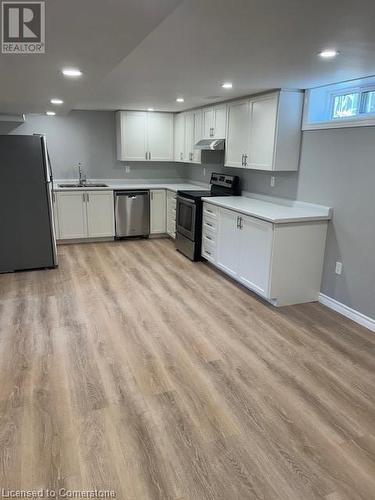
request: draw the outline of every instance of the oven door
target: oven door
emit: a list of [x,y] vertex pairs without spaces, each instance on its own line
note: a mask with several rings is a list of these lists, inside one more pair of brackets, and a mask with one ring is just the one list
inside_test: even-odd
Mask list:
[[176,227],[177,231],[189,239],[193,241],[195,240],[196,214],[196,210],[197,208],[195,203],[193,200],[177,195],[176,218]]

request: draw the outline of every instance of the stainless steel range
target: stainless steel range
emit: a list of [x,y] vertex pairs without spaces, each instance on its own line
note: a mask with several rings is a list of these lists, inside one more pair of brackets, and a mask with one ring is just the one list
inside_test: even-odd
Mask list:
[[216,173],[212,173],[210,183],[212,188],[208,191],[177,191],[176,219],[176,248],[191,260],[195,261],[200,259],[201,251],[202,225],[202,212],[203,204],[202,197],[225,196],[235,196],[240,195],[239,177]]

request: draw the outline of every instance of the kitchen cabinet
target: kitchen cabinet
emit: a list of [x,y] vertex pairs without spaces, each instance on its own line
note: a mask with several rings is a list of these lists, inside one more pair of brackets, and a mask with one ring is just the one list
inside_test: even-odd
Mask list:
[[114,237],[114,218],[113,195],[113,191],[61,191],[55,193],[56,205],[56,213],[58,221],[59,231],[58,239],[63,240],[110,237]]
[[86,191],[87,225],[88,237],[93,238],[110,237],[114,235],[114,204],[112,191]]
[[250,103],[249,99],[244,99],[246,100],[234,101],[228,105],[228,122],[225,158],[225,165],[231,167],[245,168],[249,153],[250,125]]
[[203,138],[210,138],[219,139],[227,137],[226,136],[227,106],[226,104],[222,104],[207,108],[203,108],[202,112],[203,126]]
[[154,190],[150,190],[150,234],[162,234],[166,233],[166,189],[156,189]]
[[87,227],[86,204],[85,192],[79,191],[65,191],[56,193],[60,239],[64,240],[73,239],[78,239],[87,237]]
[[[202,138],[202,111],[203,110],[199,109],[192,112],[193,116],[193,146],[199,142]],[[193,158],[192,162],[195,163],[200,164],[201,162],[201,151],[193,148]]]
[[174,160],[178,162],[184,161],[185,149],[185,113],[180,113],[174,116]]
[[125,111],[117,111],[116,116],[117,148],[117,159],[123,161],[173,161],[173,113]]
[[60,234],[59,227],[58,217],[57,200],[56,193],[52,191],[52,203],[53,215],[54,227],[56,239],[58,239],[60,238]]
[[171,191],[167,191],[167,233],[171,238],[175,239],[176,237],[176,193],[175,193]]
[[192,112],[188,112],[184,114],[185,116],[185,125],[184,130],[185,134],[184,149],[184,158],[185,162],[193,162],[194,140],[194,116]]
[[274,305],[278,306],[309,302],[318,300],[323,266],[327,228],[327,221],[310,221],[290,223],[273,223],[243,214],[237,211],[216,206],[210,203],[204,202],[203,211],[202,244],[202,256],[241,284],[260,295]]
[[301,139],[301,126],[303,102],[303,93],[296,91],[286,91],[282,90],[233,102],[228,105],[228,118],[225,165],[230,167],[245,168],[269,171],[298,171]]

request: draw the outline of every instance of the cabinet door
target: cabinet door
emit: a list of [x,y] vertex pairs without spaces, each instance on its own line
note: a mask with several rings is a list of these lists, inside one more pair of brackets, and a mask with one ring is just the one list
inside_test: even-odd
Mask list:
[[75,192],[68,191],[66,192],[60,192],[56,193],[59,223],[60,239],[66,239],[87,238],[86,204],[85,199],[85,193],[81,191]]
[[[202,112],[201,110],[197,110],[193,112],[193,119],[194,135],[193,146],[203,138],[202,127]],[[201,163],[201,151],[193,148],[193,162],[196,163]]]
[[202,114],[203,128],[203,138],[207,139],[208,138],[213,138],[214,136],[214,109],[212,108],[203,108]]
[[278,94],[271,95],[250,100],[251,126],[250,131],[249,168],[264,170],[273,170],[273,165],[275,142],[277,117],[278,103]]
[[58,217],[57,197],[57,194],[54,192],[52,192],[52,197],[53,205],[52,203],[53,213],[54,227],[56,239],[60,239],[60,235]]
[[173,161],[173,114],[167,113],[149,112],[147,115],[147,145],[148,159],[152,161]]
[[227,105],[215,106],[213,113],[213,120],[214,138],[219,139],[226,137],[226,132],[227,110]]
[[166,233],[166,190],[150,190],[150,234],[157,234]]
[[217,247],[217,266],[230,275],[236,277],[238,273],[239,259],[238,252],[239,236],[240,230],[238,226],[238,222],[239,216],[236,212],[220,208],[218,224]]
[[244,168],[246,168],[245,155],[248,155],[249,131],[250,127],[249,104],[249,100],[232,102],[228,107],[228,121],[226,147],[225,166]]
[[87,209],[87,217],[88,237],[94,238],[105,237],[114,237],[114,212],[113,191],[86,191]]
[[175,115],[174,122],[174,157],[175,161],[184,161],[185,141],[185,117],[184,113],[180,113]]
[[141,112],[125,111],[120,113],[119,124],[120,128],[117,132],[121,145],[120,151],[121,155],[120,160],[131,161],[142,161],[146,160],[146,152],[147,116],[147,112]]
[[268,296],[271,259],[273,236],[273,224],[250,217],[241,215],[241,229],[239,232],[240,236],[238,260],[239,264],[238,279],[245,285],[264,296]]
[[193,160],[194,133],[194,118],[193,113],[190,112],[185,114],[185,143],[184,160],[187,162],[192,162]]

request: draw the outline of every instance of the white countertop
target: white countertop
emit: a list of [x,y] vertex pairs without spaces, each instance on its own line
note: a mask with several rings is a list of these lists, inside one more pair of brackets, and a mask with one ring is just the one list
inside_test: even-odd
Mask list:
[[332,209],[328,207],[292,200],[273,199],[267,196],[254,195],[248,196],[212,197],[202,198],[203,201],[247,215],[255,217],[273,223],[290,223],[312,221],[330,220],[332,216]]
[[194,184],[186,182],[179,183],[175,183],[167,181],[158,183],[152,182],[137,183],[114,180],[88,180],[87,182],[103,183],[107,185],[107,187],[69,187],[65,188],[59,187],[59,184],[75,183],[78,181],[70,180],[59,180],[54,182],[54,191],[68,191],[72,190],[76,191],[85,190],[83,191],[112,190],[124,190],[147,189],[166,189],[175,192],[179,190],[197,190],[208,189],[207,186]]

